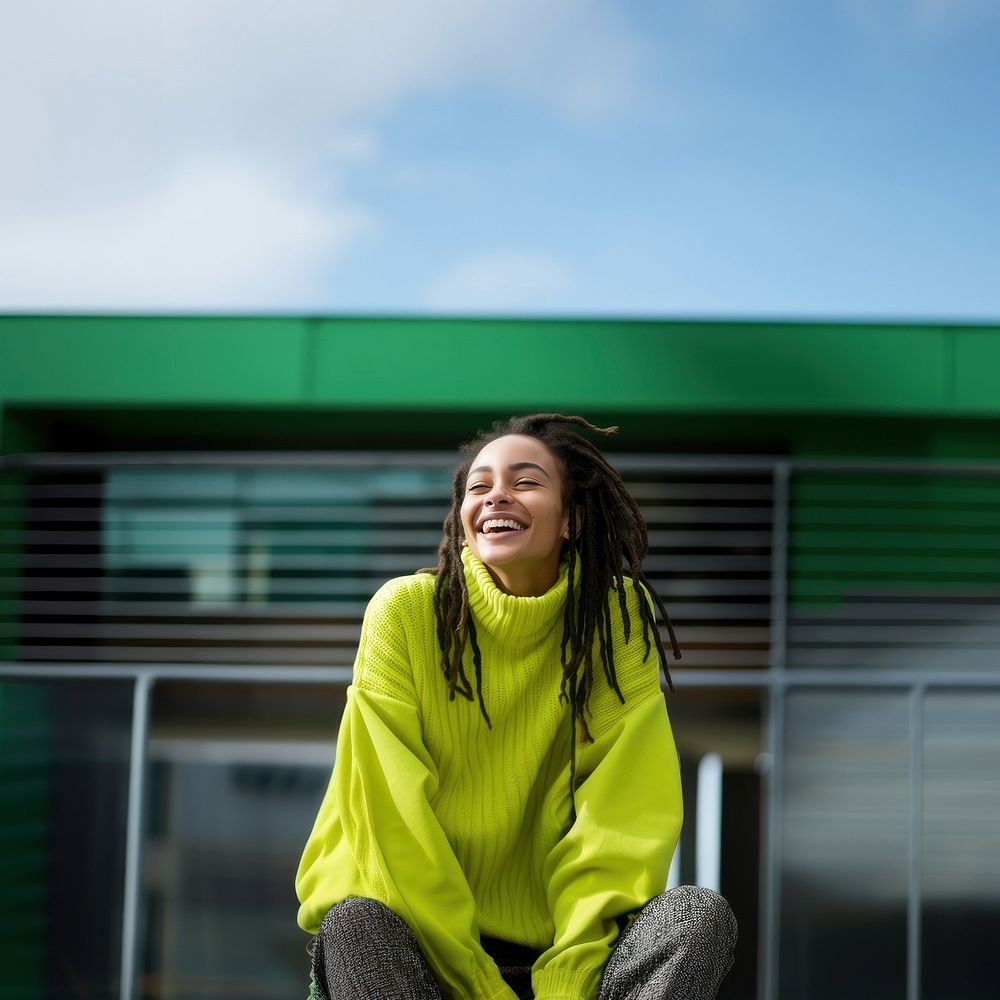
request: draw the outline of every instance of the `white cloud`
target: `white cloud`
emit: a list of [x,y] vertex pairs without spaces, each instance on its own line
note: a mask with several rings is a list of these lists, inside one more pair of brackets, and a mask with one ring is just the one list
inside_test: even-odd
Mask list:
[[[317,193],[342,183],[351,171],[380,169],[386,119],[423,99],[474,85],[511,94],[577,121],[618,114],[643,97],[644,42],[612,5],[596,0],[554,0],[540,5],[524,0],[424,0],[289,0],[281,4],[248,0],[91,0],[40,0],[10,8],[0,37],[0,124],[5,152],[0,162],[0,305],[41,308],[77,304],[156,308],[166,303],[195,306],[220,298],[235,306],[289,304],[277,273],[301,289],[300,273],[318,273],[361,232],[364,213]],[[240,219],[256,217],[264,231],[244,232]],[[297,267],[281,268],[284,253]]]
[[456,264],[434,282],[428,292],[426,304],[431,309],[450,312],[466,311],[475,312],[481,311],[504,312],[565,307],[574,283],[570,270],[559,261],[545,255],[517,252],[494,252],[473,257]]
[[594,0],[554,0],[541,6],[524,0],[429,0],[425,2],[293,0],[281,4],[226,0],[178,0],[160,4],[118,0],[40,2],[12,7],[0,36],[0,118],[7,154],[3,167],[8,192],[14,180],[21,200],[49,191],[71,171],[69,193],[108,180],[156,174],[176,152],[220,150],[308,171],[324,165],[323,157],[377,128],[384,116],[416,98],[477,83],[523,96],[558,113],[581,117],[609,115],[641,99],[644,43],[609,6]]
[[363,130],[349,131],[345,130],[333,134],[320,145],[325,159],[345,166],[374,164],[377,160],[379,149],[378,136],[371,130]]
[[319,206],[280,189],[271,179],[237,162],[202,161],[186,164],[162,186],[139,198],[112,205],[42,215],[30,214],[9,221],[0,231],[0,302],[9,308],[29,308],[41,300],[49,307],[73,309],[129,308],[182,309],[268,308],[277,300],[309,304],[322,295],[319,263],[329,261],[370,224],[363,211],[346,204]]

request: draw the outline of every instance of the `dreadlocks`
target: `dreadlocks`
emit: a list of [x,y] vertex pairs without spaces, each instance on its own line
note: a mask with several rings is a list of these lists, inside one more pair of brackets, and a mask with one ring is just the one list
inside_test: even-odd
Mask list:
[[[617,677],[611,631],[610,593],[614,586],[628,642],[632,630],[624,583],[626,570],[637,590],[642,586],[650,594],[667,627],[675,659],[681,656],[666,608],[642,571],[641,564],[648,550],[647,523],[619,475],[595,445],[572,429],[571,424],[605,436],[616,434],[618,427],[597,427],[581,417],[552,413],[541,413],[500,421],[460,447],[461,462],[454,471],[450,504],[438,553],[434,597],[438,642],[442,655],[443,671],[453,700],[456,694],[478,702],[486,724],[491,725],[482,694],[482,662],[473,619],[470,614],[461,551],[464,538],[461,511],[469,469],[475,456],[491,441],[507,435],[526,435],[540,440],[561,461],[564,477],[564,500],[568,509],[568,588],[561,645],[562,677],[560,700],[571,703],[582,741],[593,742],[586,719],[593,682],[595,635],[602,667],[609,684],[624,704]],[[652,635],[667,685],[673,690],[664,649],[648,601],[639,599],[646,656],[650,652]],[[466,642],[471,646],[475,684],[475,693],[462,663]],[[578,525],[578,511],[585,514]]]

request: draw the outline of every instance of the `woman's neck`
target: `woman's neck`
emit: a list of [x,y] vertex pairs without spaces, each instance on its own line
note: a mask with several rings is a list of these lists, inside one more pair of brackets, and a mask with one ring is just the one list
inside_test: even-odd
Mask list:
[[495,567],[485,564],[486,568],[497,587],[506,594],[519,597],[530,596],[540,596],[546,593],[555,585],[559,578],[559,562],[553,566],[545,565],[512,568],[513,572],[500,567]]

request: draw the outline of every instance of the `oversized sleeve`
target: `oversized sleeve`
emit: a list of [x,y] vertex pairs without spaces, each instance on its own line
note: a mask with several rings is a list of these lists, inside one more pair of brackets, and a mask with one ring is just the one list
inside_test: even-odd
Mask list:
[[366,614],[355,671],[339,735],[333,774],[296,876],[300,925],[313,933],[329,907],[352,894],[376,899],[407,921],[447,996],[455,1000],[516,1000],[479,941],[474,897],[445,834],[430,804],[438,786],[437,769],[422,739],[422,729],[402,622],[396,621],[392,601],[373,601]]
[[[617,918],[636,911],[666,888],[669,867],[682,823],[682,802],[678,759],[658,676],[655,647],[652,661],[637,666],[642,673],[641,692],[634,702],[626,697],[627,712],[580,750],[578,765],[580,779],[575,797],[577,817],[571,828],[549,853],[543,866],[550,910],[555,927],[554,944],[540,956],[533,969],[532,981],[536,1000],[595,1000],[605,965],[619,936]],[[641,634],[629,643],[631,658],[641,657]]]

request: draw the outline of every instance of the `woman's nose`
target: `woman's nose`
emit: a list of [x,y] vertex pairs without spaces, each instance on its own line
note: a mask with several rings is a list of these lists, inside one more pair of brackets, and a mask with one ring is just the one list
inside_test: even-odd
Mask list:
[[489,506],[498,504],[509,503],[509,496],[504,488],[495,485],[489,492],[485,500],[485,504]]

